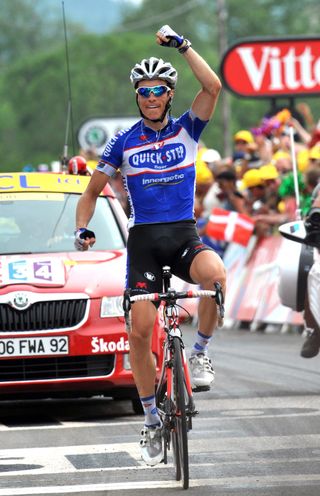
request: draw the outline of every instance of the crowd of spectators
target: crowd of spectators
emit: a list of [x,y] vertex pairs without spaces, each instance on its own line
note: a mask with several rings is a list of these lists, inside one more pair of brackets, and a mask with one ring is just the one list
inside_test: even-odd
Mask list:
[[[310,208],[312,191],[320,179],[320,123],[314,119],[308,105],[304,103],[297,106],[299,119],[289,110],[285,108],[270,116],[264,117],[257,127],[237,131],[233,137],[233,156],[222,157],[216,149],[200,144],[196,164],[196,216],[200,233],[205,241],[210,243],[223,255],[226,243],[212,239],[206,235],[206,226],[213,208],[217,207],[229,211],[235,211],[251,218],[254,223],[254,233],[258,238],[273,234],[279,225],[297,218],[299,214],[303,217]],[[297,205],[293,169],[295,164],[298,173],[299,205]]]
[[[294,112],[284,108],[272,115],[264,117],[256,127],[238,130],[233,137],[233,152],[231,156],[221,156],[218,150],[200,142],[196,162],[196,186],[195,213],[199,231],[205,242],[214,247],[222,257],[228,242],[214,239],[208,235],[206,227],[212,210],[216,207],[229,211],[234,211],[250,217],[254,223],[254,234],[259,238],[275,233],[279,225],[296,218],[297,210],[293,172],[293,158],[298,171],[299,199],[299,207],[302,216],[306,215],[311,205],[311,193],[320,180],[320,121],[315,120],[307,103],[300,103]],[[110,182],[125,212],[129,215],[130,206],[119,170]],[[95,168],[99,158],[94,149],[85,150],[81,149],[78,154],[86,160],[87,168],[91,173]],[[39,164],[36,168],[28,164],[22,168],[24,172],[36,171],[41,172],[53,171],[57,172],[61,167],[59,162],[54,162],[50,168],[47,164]],[[293,128],[294,147],[290,138],[290,128]],[[58,164],[58,170],[53,166]]]

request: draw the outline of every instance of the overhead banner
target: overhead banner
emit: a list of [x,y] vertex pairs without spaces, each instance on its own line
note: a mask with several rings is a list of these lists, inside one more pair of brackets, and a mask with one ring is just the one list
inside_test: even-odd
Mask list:
[[294,38],[268,39],[245,39],[230,47],[224,55],[221,64],[221,76],[227,88],[239,96],[255,98],[266,97],[279,97],[316,95],[320,93],[320,37],[296,37]]

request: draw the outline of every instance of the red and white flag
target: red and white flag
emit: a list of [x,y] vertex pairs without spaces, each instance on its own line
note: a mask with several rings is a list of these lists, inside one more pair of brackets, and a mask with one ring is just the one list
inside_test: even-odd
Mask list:
[[237,243],[246,247],[254,229],[254,223],[253,219],[246,215],[233,211],[229,211],[219,208],[213,208],[209,218],[209,221],[206,228],[206,234],[216,240],[220,240]]

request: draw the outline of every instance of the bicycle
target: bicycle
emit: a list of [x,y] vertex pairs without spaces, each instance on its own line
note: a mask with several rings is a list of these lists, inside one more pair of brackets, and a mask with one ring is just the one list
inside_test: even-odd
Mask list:
[[143,301],[160,302],[163,310],[165,338],[163,345],[164,349],[162,366],[159,380],[156,387],[156,403],[163,424],[162,433],[164,452],[163,464],[168,464],[168,451],[173,447],[173,460],[175,468],[175,477],[177,481],[181,480],[183,489],[189,489],[189,462],[188,433],[192,428],[192,419],[197,413],[193,398],[193,392],[203,391],[210,388],[196,388],[192,389],[185,349],[180,326],[179,311],[180,305],[177,304],[177,300],[189,298],[208,297],[214,298],[218,306],[220,318],[224,318],[224,303],[222,289],[220,283],[215,283],[215,290],[200,290],[177,291],[170,287],[170,280],[172,276],[170,267],[164,266],[162,270],[162,278],[163,292],[130,296],[130,290],[125,290],[124,301],[124,307],[127,326],[130,327],[129,316],[131,304],[137,301]]

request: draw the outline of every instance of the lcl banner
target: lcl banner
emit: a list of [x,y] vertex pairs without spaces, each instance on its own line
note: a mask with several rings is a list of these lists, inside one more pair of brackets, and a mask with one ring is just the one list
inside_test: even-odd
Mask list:
[[301,38],[261,39],[243,40],[229,48],[223,57],[221,64],[221,75],[226,86],[233,92],[240,96],[247,97],[258,97],[297,96],[314,95],[320,93],[320,38],[305,37]]

